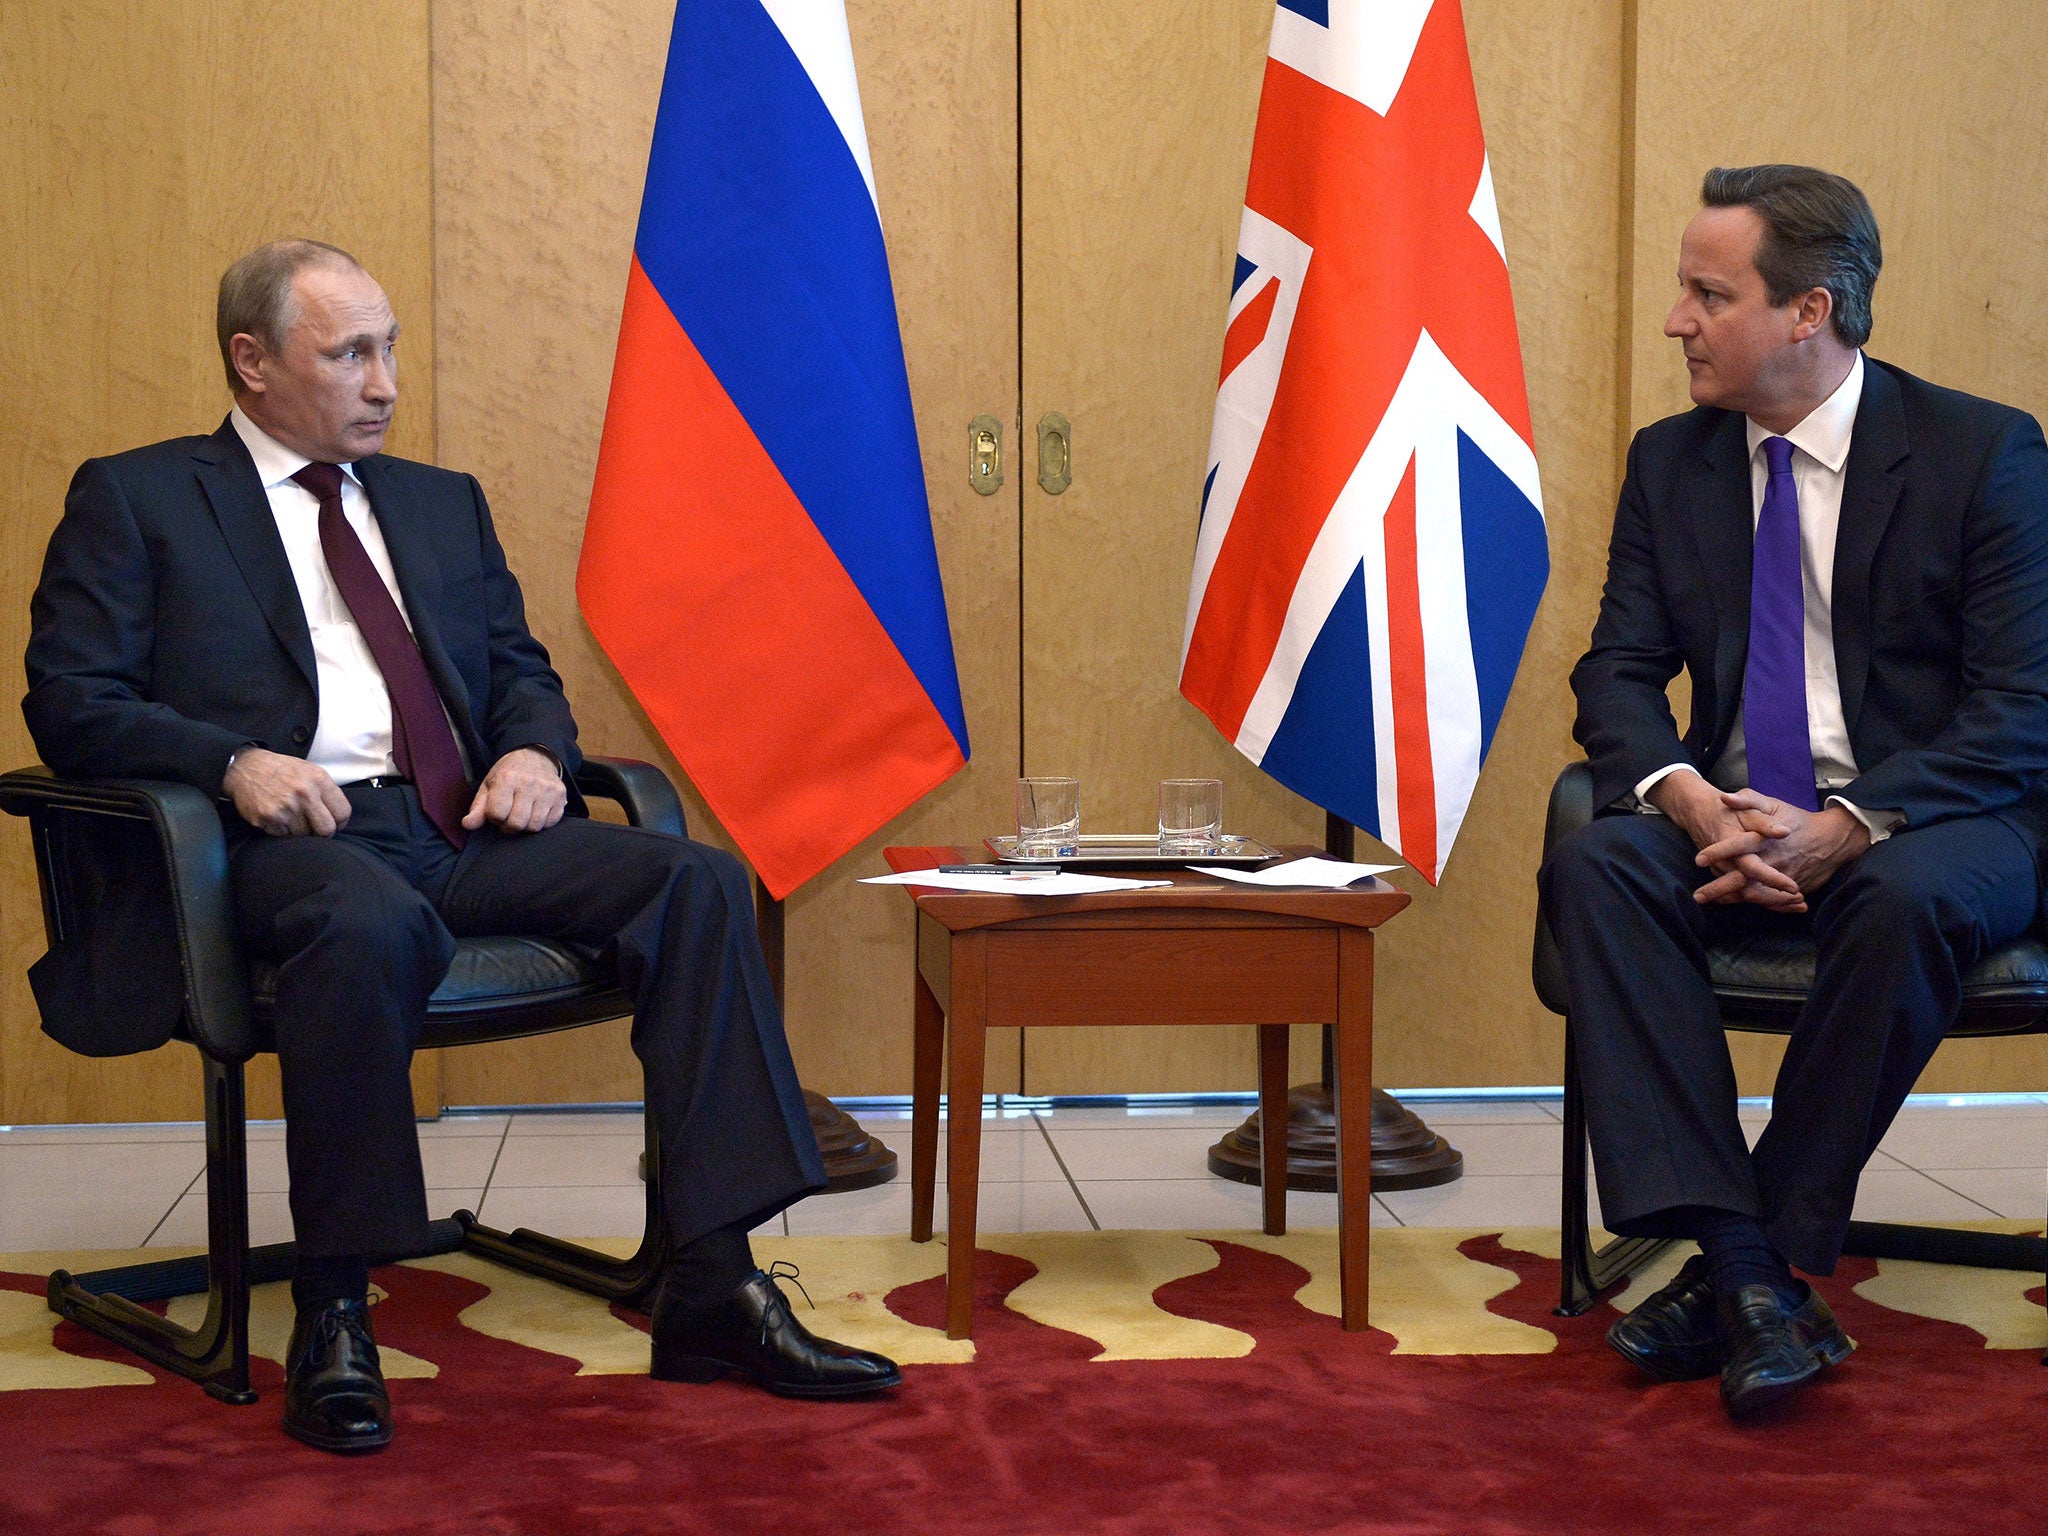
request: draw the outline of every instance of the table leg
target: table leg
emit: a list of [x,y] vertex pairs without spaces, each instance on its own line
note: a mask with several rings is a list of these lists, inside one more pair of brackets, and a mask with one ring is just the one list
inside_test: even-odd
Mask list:
[[1349,1332],[1368,1327],[1371,1140],[1371,1078],[1373,982],[1372,934],[1370,930],[1346,927],[1339,930],[1338,1015],[1335,1048],[1335,1098],[1338,1144],[1340,1275],[1342,1326]]
[[1259,1089],[1261,1126],[1260,1169],[1262,1196],[1263,1232],[1278,1237],[1286,1232],[1289,1043],[1288,1025],[1259,1025]]
[[929,1241],[933,1234],[939,1112],[942,1078],[945,1017],[924,976],[915,976],[913,1093],[911,1167],[912,1196],[911,1237],[916,1242]]
[[980,1112],[984,1083],[986,1031],[985,987],[987,942],[984,933],[955,934],[951,943],[950,1012],[946,1021],[948,1040],[948,1219],[947,1336],[960,1340],[971,1336],[981,1123]]

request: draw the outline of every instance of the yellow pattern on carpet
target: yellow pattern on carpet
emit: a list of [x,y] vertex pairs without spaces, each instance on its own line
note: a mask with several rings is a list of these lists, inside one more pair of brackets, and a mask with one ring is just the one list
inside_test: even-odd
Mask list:
[[[1256,1347],[1251,1334],[1222,1324],[1172,1315],[1152,1300],[1160,1287],[1216,1268],[1215,1240],[1280,1255],[1309,1274],[1296,1296],[1305,1308],[1333,1319],[1338,1314],[1338,1257],[1335,1233],[1302,1229],[1277,1239],[1253,1231],[981,1234],[984,1248],[1023,1259],[1037,1270],[1008,1296],[1007,1305],[1026,1317],[1097,1342],[1097,1361],[1243,1357]],[[1486,1303],[1516,1284],[1512,1271],[1459,1254],[1460,1243],[1497,1232],[1503,1247],[1553,1259],[1560,1248],[1555,1228],[1386,1228],[1373,1232],[1371,1317],[1404,1354],[1532,1354],[1555,1349],[1554,1334],[1489,1311]],[[796,1263],[817,1309],[789,1290],[804,1322],[819,1333],[918,1364],[962,1364],[974,1360],[974,1345],[898,1318],[884,1303],[891,1290],[944,1275],[945,1243],[916,1244],[900,1236],[757,1238],[759,1261]],[[490,1293],[463,1310],[460,1321],[477,1332],[577,1360],[580,1374],[635,1374],[647,1370],[648,1338],[593,1298],[465,1253],[412,1261],[487,1286]],[[1881,1306],[1969,1326],[1996,1348],[2041,1348],[2048,1340],[2048,1313],[2024,1297],[2040,1276],[1887,1261],[1858,1291]],[[149,1383],[140,1366],[79,1358],[54,1347],[55,1319],[39,1294],[0,1290],[0,1390]],[[252,1292],[252,1352],[281,1361],[292,1322],[288,1287],[277,1283]],[[81,1271],[135,1261],[137,1253],[0,1254],[0,1269],[37,1275],[58,1267]],[[1623,1311],[1663,1283],[1691,1249],[1678,1244],[1612,1299]],[[385,1372],[392,1377],[432,1377],[439,1366],[384,1345]],[[189,1324],[199,1319],[203,1297],[173,1301],[170,1315]],[[631,1244],[600,1240],[591,1245],[622,1254]],[[1982,1223],[1989,1230],[2027,1230],[2026,1223]]]

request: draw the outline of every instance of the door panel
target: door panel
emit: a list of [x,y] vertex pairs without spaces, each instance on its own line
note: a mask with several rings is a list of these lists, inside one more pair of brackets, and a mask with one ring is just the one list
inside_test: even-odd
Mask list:
[[[1272,0],[1184,0],[1108,7],[1083,0],[1026,0],[1022,32],[1023,424],[1028,436],[1044,412],[1058,411],[1072,422],[1071,486],[1056,496],[1039,489],[1034,462],[1024,492],[1024,763],[1031,773],[1070,773],[1082,779],[1084,830],[1121,831],[1156,826],[1156,786],[1161,777],[1201,775],[1223,779],[1225,826],[1278,842],[1321,842],[1323,813],[1257,772],[1177,692],[1178,664],[1227,297],[1257,101],[1273,14]],[[1110,1028],[1030,1034],[1025,1041],[1025,1088],[1032,1093],[1250,1089],[1256,1078],[1252,1030]],[[1313,1031],[1299,1031],[1303,1071],[1314,1058]]]

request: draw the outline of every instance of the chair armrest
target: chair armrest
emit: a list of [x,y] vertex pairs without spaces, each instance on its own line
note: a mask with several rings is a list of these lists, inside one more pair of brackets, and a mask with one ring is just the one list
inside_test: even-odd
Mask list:
[[617,802],[625,811],[629,824],[679,836],[688,835],[682,802],[668,776],[657,766],[640,760],[605,757],[586,757],[576,776],[577,786],[587,798],[593,796]]
[[[1566,835],[1590,823],[1593,818],[1593,775],[1589,764],[1581,760],[1565,766],[1554,783],[1547,810],[1543,848],[1545,856]],[[1540,1001],[1549,1011],[1561,1015],[1567,1014],[1567,994],[1557,947],[1540,902],[1533,931],[1532,980]]]
[[228,886],[225,836],[214,801],[198,789],[178,782],[134,779],[64,780],[40,766],[0,775],[0,811],[30,818],[35,834],[51,945],[63,938],[62,925],[75,920],[60,910],[55,892],[56,872],[47,867],[46,828],[50,811],[97,815],[146,822],[152,826],[167,878],[183,993],[183,1018],[193,1038],[208,1054],[227,1061],[246,1060],[257,1049],[249,1014],[249,988]]

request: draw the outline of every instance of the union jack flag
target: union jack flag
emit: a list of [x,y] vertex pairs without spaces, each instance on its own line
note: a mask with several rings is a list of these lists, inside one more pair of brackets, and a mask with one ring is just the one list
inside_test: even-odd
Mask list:
[[1540,487],[1505,254],[1458,0],[1279,0],[1263,87],[1227,324],[1179,686],[1239,750],[1285,785],[1379,837],[1434,884],[1450,851],[1512,682],[1549,569]]

